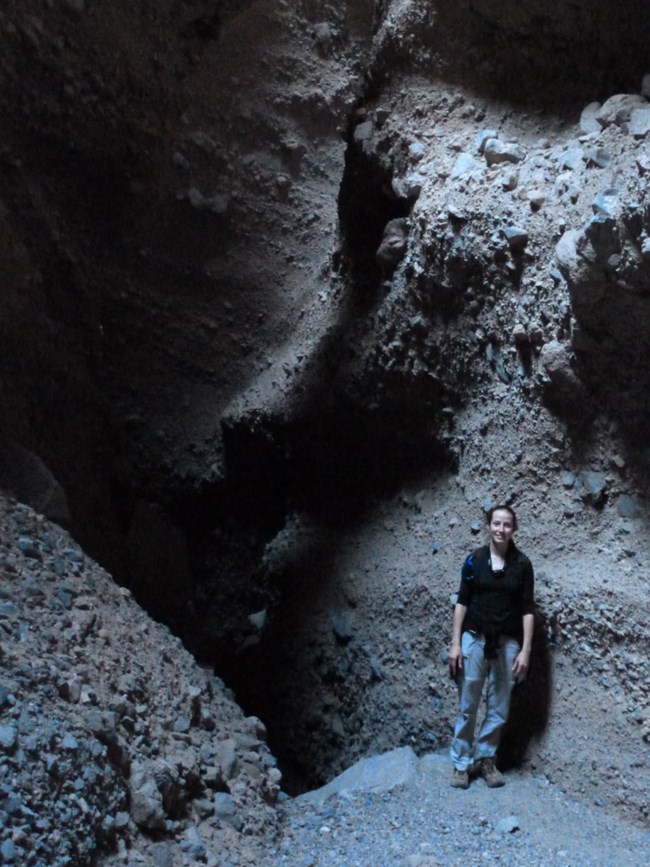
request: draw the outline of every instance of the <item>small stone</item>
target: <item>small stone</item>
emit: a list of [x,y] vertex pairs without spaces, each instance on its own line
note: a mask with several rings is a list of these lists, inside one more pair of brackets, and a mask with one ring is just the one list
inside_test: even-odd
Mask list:
[[477,151],[481,154],[483,154],[486,142],[491,139],[497,139],[497,131],[489,129],[486,129],[479,132],[476,137],[475,143]]
[[602,105],[598,102],[591,102],[583,110],[580,116],[579,125],[582,132],[586,134],[594,132],[600,132],[601,126],[597,119],[597,114]]
[[325,49],[329,47],[333,37],[333,31],[331,25],[327,22],[320,22],[314,25],[313,32],[314,43],[320,48]]
[[541,209],[546,200],[547,197],[545,192],[538,189],[528,190],[528,200],[533,211],[537,211]]
[[635,159],[636,164],[640,175],[644,175],[650,173],[650,154],[644,152],[637,155]]
[[558,167],[562,170],[566,170],[573,171],[582,168],[584,155],[582,147],[573,147],[563,152],[558,159]]
[[153,867],[173,867],[173,855],[171,847],[165,842],[153,843],[150,850],[152,858],[152,863]]
[[650,107],[632,110],[629,125],[629,134],[638,138],[644,138],[650,131]]
[[118,830],[122,830],[128,827],[130,821],[130,817],[128,812],[124,811],[119,811],[115,817],[115,826]]
[[39,560],[42,560],[42,554],[36,542],[28,537],[21,537],[18,541],[18,548],[28,557]]
[[131,784],[130,815],[137,826],[150,830],[165,830],[165,815],[163,809],[161,794],[154,781],[148,780],[144,782],[138,781],[137,785]]
[[253,626],[259,630],[262,630],[264,626],[266,621],[267,615],[266,609],[263,609],[248,616],[248,620]]
[[482,167],[480,165],[469,153],[461,153],[457,158],[452,168],[450,176],[451,179],[460,179],[468,176],[475,172],[480,171]]
[[229,793],[217,792],[214,796],[215,815],[220,819],[230,825],[236,830],[240,830],[243,824],[241,817],[237,816],[236,804],[233,798]]
[[514,143],[505,143],[496,138],[492,138],[485,142],[483,153],[487,163],[491,166],[507,162],[514,163],[520,162],[524,159],[525,151],[521,146]]
[[190,730],[191,726],[191,722],[187,716],[181,714],[175,719],[173,727],[173,731],[180,734],[187,734]]
[[643,505],[641,500],[636,497],[628,495],[622,495],[618,500],[616,504],[616,510],[620,517],[628,519],[634,519],[642,517],[643,513]]
[[516,226],[507,226],[502,231],[505,238],[512,253],[522,253],[527,244],[529,236],[526,230]]
[[367,141],[372,137],[373,131],[373,122],[369,120],[359,124],[354,130],[353,137],[355,142],[363,142]]
[[14,842],[9,839],[5,839],[0,846],[0,853],[3,863],[14,863],[18,858],[20,853]]
[[567,488],[571,488],[575,485],[576,479],[575,475],[571,472],[567,470],[561,470],[560,474],[560,478],[563,486]]
[[598,216],[615,217],[620,210],[620,204],[617,190],[612,188],[608,188],[597,195],[592,202],[592,211]]
[[221,772],[225,780],[232,779],[235,774],[237,761],[236,759],[235,744],[234,740],[230,738],[219,743],[216,749],[216,754]]
[[205,799],[197,799],[193,801],[194,807],[198,815],[201,819],[205,819],[213,815],[215,811],[215,805],[211,800]]
[[596,471],[587,470],[580,473],[579,478],[583,493],[583,498],[597,508],[603,507],[606,497],[606,481],[603,474]]
[[586,148],[584,152],[584,159],[588,167],[607,168],[611,161],[611,157],[608,151],[602,146],[593,146],[595,147]]
[[495,829],[497,833],[502,834],[514,833],[516,831],[520,829],[519,821],[516,816],[510,815],[500,820],[497,824]]
[[337,641],[341,644],[348,644],[352,637],[352,616],[350,611],[342,611],[335,614],[332,618],[332,630]]
[[0,725],[0,749],[7,754],[13,752],[17,742],[18,732],[15,726],[10,724]]
[[520,345],[528,344],[529,340],[528,334],[524,325],[519,323],[514,326],[512,333],[512,336],[515,344]]

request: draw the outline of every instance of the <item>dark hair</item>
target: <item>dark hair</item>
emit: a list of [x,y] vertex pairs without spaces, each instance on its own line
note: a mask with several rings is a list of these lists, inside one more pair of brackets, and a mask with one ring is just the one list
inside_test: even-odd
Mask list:
[[503,510],[509,512],[512,517],[513,527],[513,532],[518,529],[518,523],[516,514],[514,510],[511,506],[502,504],[491,507],[487,512],[486,517],[487,523],[490,524],[493,516],[496,511]]

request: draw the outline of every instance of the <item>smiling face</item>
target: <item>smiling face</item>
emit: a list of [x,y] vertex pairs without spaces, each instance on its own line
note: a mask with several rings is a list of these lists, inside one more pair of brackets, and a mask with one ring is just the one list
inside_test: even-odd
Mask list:
[[492,517],[488,526],[489,530],[490,544],[497,552],[505,552],[514,533],[514,520],[512,515],[507,509],[498,509],[493,512]]

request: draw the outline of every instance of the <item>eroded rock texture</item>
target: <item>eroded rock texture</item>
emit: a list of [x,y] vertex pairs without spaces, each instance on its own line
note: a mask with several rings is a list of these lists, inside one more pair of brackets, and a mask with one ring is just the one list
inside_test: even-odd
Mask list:
[[[646,600],[647,427],[649,92],[645,53],[650,25],[641,2],[318,2],[62,3],[36,1],[3,6],[0,256],[5,292],[1,329],[3,436],[39,460],[66,497],[69,524],[83,544],[235,689],[246,710],[262,716],[293,788],[318,783],[362,754],[404,743],[425,751],[447,743],[455,696],[444,675],[451,601],[462,556],[477,542],[485,502],[508,499],[521,511],[521,542],[538,567],[540,607],[536,671],[519,710],[528,725],[509,747],[512,761],[528,756],[553,775],[561,766],[568,788],[588,785],[577,773],[593,744],[570,713],[572,690],[595,716],[604,701],[615,703],[600,738],[624,730],[626,744],[607,772],[613,780],[647,747],[647,619],[633,617]],[[633,774],[601,797],[639,817],[648,811],[647,791]],[[639,678],[621,677],[625,658],[640,659]],[[6,477],[15,494],[31,486]]]

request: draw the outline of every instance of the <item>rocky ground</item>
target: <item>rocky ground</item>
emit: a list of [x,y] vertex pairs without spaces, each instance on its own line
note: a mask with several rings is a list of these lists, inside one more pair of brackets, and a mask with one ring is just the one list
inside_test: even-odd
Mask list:
[[3,669],[0,681],[0,858],[5,864],[38,865],[130,864],[259,863],[256,854],[278,826],[275,806],[282,777],[267,746],[265,728],[257,718],[245,718],[222,682],[199,666],[166,627],[153,623],[133,600],[129,590],[119,586],[79,548],[69,535],[28,508],[4,497],[0,498],[0,651]]
[[307,867],[348,865],[352,867],[432,867],[470,863],[516,865],[526,864],[538,867],[586,867],[646,864],[650,848],[649,834],[575,798],[568,798],[541,776],[517,773],[509,776],[505,789],[488,789],[481,778],[473,781],[468,792],[448,789],[449,769],[447,757],[430,753],[419,760],[406,748],[356,765],[329,786],[287,804],[282,808],[284,833],[278,845],[266,861],[271,864]]

